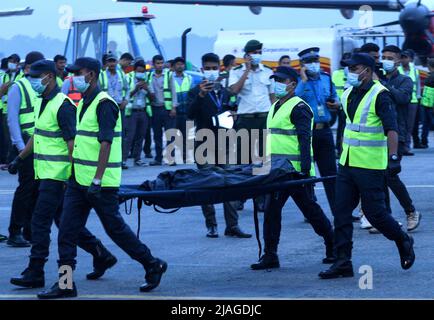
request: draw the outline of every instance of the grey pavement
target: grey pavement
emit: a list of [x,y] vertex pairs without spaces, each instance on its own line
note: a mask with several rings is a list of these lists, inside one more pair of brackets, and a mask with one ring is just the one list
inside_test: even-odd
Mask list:
[[[95,213],[91,214],[87,225],[117,257],[119,262],[99,281],[87,281],[84,275],[92,269],[92,257],[79,250],[77,271],[73,274],[81,299],[181,299],[185,298],[236,299],[264,298],[269,299],[357,299],[376,298],[385,299],[434,298],[434,207],[433,195],[434,189],[434,149],[416,150],[416,156],[404,158],[401,177],[408,187],[416,207],[423,215],[421,226],[414,232],[416,257],[415,265],[408,271],[401,270],[396,245],[381,235],[372,235],[360,229],[358,223],[354,224],[354,244],[353,261],[356,274],[354,278],[330,280],[320,280],[317,274],[328,266],[320,264],[325,252],[321,238],[315,235],[310,225],[304,222],[301,214],[290,199],[284,209],[281,242],[279,249],[281,268],[273,271],[252,271],[249,266],[257,260],[258,249],[255,238],[247,239],[228,238],[223,235],[225,227],[221,205],[216,206],[220,237],[216,239],[205,238],[206,229],[200,207],[185,208],[174,214],[155,213],[151,208],[146,207],[142,213],[141,239],[150,247],[154,255],[166,260],[169,266],[160,286],[151,293],[139,293],[139,287],[144,281],[144,271],[138,263],[132,260],[109,239]],[[10,277],[18,276],[28,262],[29,248],[10,248],[3,242],[0,246],[0,299],[33,299],[40,289],[18,289],[9,283]],[[3,171],[0,175],[0,233],[7,233],[11,203],[17,179]],[[159,167],[131,168],[123,172],[123,183],[132,184],[155,178],[160,171],[179,169],[184,166],[172,167]],[[50,259],[46,266],[46,287],[50,286],[57,280],[57,228],[53,226]],[[254,235],[253,212],[252,204],[249,200],[244,211],[240,212],[240,227]],[[359,286],[360,276],[358,272],[360,266],[370,266],[373,272],[373,288],[361,290]],[[392,195],[393,215],[405,225],[405,213]],[[331,219],[331,214],[321,185],[317,185],[316,191],[319,202]],[[122,215],[134,231],[137,227],[137,209],[127,216],[121,206]]]

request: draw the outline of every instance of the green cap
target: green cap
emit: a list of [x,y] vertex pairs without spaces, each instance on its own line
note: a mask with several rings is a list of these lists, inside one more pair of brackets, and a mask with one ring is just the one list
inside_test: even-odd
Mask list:
[[263,44],[257,40],[251,40],[246,43],[244,50],[247,53],[252,52],[256,50],[261,50],[263,46]]

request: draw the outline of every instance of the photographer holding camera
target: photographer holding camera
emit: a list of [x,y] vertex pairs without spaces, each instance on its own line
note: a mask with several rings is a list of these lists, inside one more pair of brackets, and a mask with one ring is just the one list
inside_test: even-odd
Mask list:
[[[214,125],[213,120],[214,117],[227,111],[234,111],[230,106],[230,92],[218,82],[220,75],[219,73],[220,63],[219,57],[213,53],[207,53],[202,58],[202,70],[204,74],[204,80],[189,92],[187,106],[187,114],[188,118],[195,121],[197,131],[204,129],[209,129],[214,132],[215,142],[215,146],[212,163],[203,164],[195,158],[199,169],[203,169],[217,165],[223,167],[227,165],[221,163],[222,156],[226,156],[230,147],[227,145],[225,150],[219,150],[219,143],[218,126]],[[236,202],[226,202],[223,204],[226,224],[225,235],[240,238],[249,238],[252,236],[243,232],[238,225],[238,214],[236,210]],[[202,210],[206,220],[206,226],[208,230],[207,237],[214,238],[218,238],[217,223],[215,215],[215,210],[213,205],[204,205]],[[197,143],[194,148],[199,147],[200,143]],[[207,154],[207,159],[210,159],[211,155]]]

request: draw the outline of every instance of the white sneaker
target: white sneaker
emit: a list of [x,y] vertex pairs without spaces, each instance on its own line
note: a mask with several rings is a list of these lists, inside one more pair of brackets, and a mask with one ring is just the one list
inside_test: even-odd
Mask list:
[[408,231],[412,231],[416,229],[419,226],[422,215],[417,211],[414,211],[407,216],[407,229]]
[[372,226],[369,222],[365,216],[366,215],[363,215],[360,220],[360,228],[363,229],[371,229],[372,227]]

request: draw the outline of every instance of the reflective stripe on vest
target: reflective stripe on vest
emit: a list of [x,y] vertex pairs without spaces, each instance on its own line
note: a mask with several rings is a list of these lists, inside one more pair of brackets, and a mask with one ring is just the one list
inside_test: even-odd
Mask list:
[[343,141],[343,149],[340,160],[341,165],[349,164],[349,166],[376,170],[382,170],[386,169],[388,161],[387,141],[382,124],[381,120],[376,113],[376,101],[379,94],[383,91],[387,90],[381,83],[376,82],[365,95],[359,104],[355,113],[353,121],[351,123],[348,113],[348,98],[354,87],[347,88],[342,97],[342,105],[347,118]]
[[[117,106],[116,102],[105,92],[100,92],[97,96],[87,108],[81,120],[79,118],[83,105],[83,101],[81,101],[77,109],[77,134],[75,139],[73,155],[75,178],[78,183],[83,186],[90,186],[97,170],[100,148],[100,142],[98,141],[99,127],[97,116],[97,108],[101,101],[106,100],[110,100]],[[102,178],[102,187],[119,187],[121,180],[122,150],[122,129],[120,111],[118,108],[118,117],[115,128],[115,136],[111,144],[110,154],[107,167]]]
[[72,76],[68,78],[70,83],[70,85],[67,96],[73,101],[76,106],[78,106],[79,103],[82,98],[82,93],[80,93],[74,85],[73,81],[73,77]]
[[[267,128],[269,131],[267,135],[267,143],[266,145],[267,155],[273,158],[282,157],[290,160],[295,169],[299,172],[301,171],[301,159],[299,143],[295,125],[291,121],[291,114],[293,110],[300,102],[305,102],[300,98],[295,96],[287,101],[275,112],[275,107],[277,102],[272,105],[268,114],[267,121]],[[315,168],[313,162],[313,151],[311,145],[311,157],[312,161],[310,173],[311,176],[315,176]],[[310,125],[313,130],[313,118]]]
[[39,115],[42,101],[35,107],[35,111],[36,117],[35,121],[34,144],[34,163],[35,179],[47,179],[61,181],[67,181],[71,175],[71,164],[69,156],[68,144],[64,140],[57,119],[59,110],[66,100],[70,101],[70,108],[74,108],[73,103],[65,94],[59,92],[54,98],[47,103],[41,115]]
[[[414,66],[411,62],[409,65],[410,69],[408,74],[407,76],[411,78],[413,82],[413,87],[412,98],[410,103],[414,104],[418,103],[418,99],[417,95],[418,89],[418,84],[419,72]],[[406,75],[406,73],[403,67],[399,65],[398,69],[399,73],[405,75]]]
[[[118,81],[121,83],[122,87],[122,97],[124,98],[126,97],[126,93],[128,89],[128,83],[127,76],[122,70],[118,69],[117,68]],[[102,71],[99,76],[99,80],[100,86],[102,91],[107,92],[108,92],[108,77],[107,72],[109,72],[107,69],[106,71]]]
[[173,105],[172,98],[171,82],[172,76],[172,72],[169,71],[171,70],[165,70],[164,73],[164,85],[163,90],[164,102],[166,110],[172,110]]
[[34,131],[35,121],[35,116],[34,107],[40,104],[41,100],[36,93],[32,88],[29,81],[25,78],[23,78],[16,82],[16,83],[20,91],[21,97],[21,103],[19,113],[19,119],[20,125],[22,132],[33,136]]
[[345,85],[347,80],[346,78],[345,71],[342,69],[341,69],[333,72],[332,77],[332,81],[335,86],[338,97],[341,98],[343,93],[345,90]]

